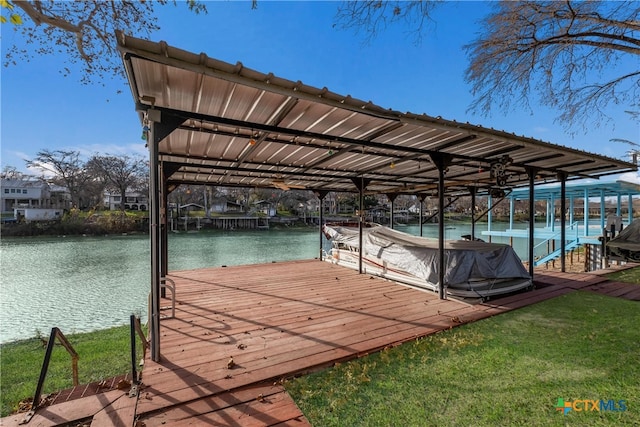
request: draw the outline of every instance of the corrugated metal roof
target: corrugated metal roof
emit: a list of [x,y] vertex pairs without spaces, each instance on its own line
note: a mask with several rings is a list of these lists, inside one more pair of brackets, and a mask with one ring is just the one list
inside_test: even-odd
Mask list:
[[168,184],[186,183],[232,186],[296,188],[331,191],[355,191],[354,180],[368,182],[367,191],[374,193],[435,193],[439,174],[434,160],[443,159],[448,163],[445,176],[447,193],[467,192],[469,185],[484,189],[491,187],[518,187],[528,183],[528,171],[534,168],[538,180],[555,180],[560,172],[571,178],[602,176],[636,170],[635,164],[508,133],[429,116],[389,110],[367,102],[246,68],[241,63],[231,64],[159,43],[126,36],[118,31],[117,37],[136,106],[142,117],[150,109],[159,110],[166,135],[159,142],[159,158],[172,172]]

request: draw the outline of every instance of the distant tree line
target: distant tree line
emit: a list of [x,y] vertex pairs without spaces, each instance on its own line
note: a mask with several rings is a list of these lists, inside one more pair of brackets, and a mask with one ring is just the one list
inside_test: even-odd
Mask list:
[[[39,175],[34,177],[20,172],[14,167],[9,166],[4,168],[0,177],[7,179],[38,179],[50,185],[63,187],[68,191],[72,207],[81,209],[100,208],[104,205],[105,192],[119,193],[124,202],[127,190],[148,194],[148,166],[146,161],[140,157],[124,155],[95,154],[85,161],[80,152],[72,150],[51,150],[45,149],[38,152],[33,160],[26,161],[26,166]],[[121,210],[124,210],[124,203],[121,203]]]
[[[95,154],[85,160],[80,152],[72,150],[44,150],[39,151],[33,159],[25,162],[29,169],[39,174],[36,178],[51,185],[63,187],[69,192],[72,206],[81,210],[99,210],[104,208],[105,193],[120,194],[120,209],[124,212],[127,192],[135,192],[148,197],[149,191],[148,161],[140,156]],[[182,184],[169,194],[168,201],[174,208],[190,204],[202,205],[207,213],[216,200],[227,200],[239,204],[244,212],[251,213],[252,207],[259,201],[266,201],[276,208],[280,214],[302,215],[308,211],[307,202],[315,197],[309,190],[283,190],[275,188],[218,187],[190,185]],[[332,203],[325,205],[325,213],[332,214],[354,213],[359,207],[357,192],[340,192],[332,195]],[[447,212],[470,217],[472,209],[470,197],[459,197],[447,207]],[[399,195],[394,202],[394,209],[399,210],[418,210],[419,202],[415,195]],[[366,195],[365,200],[365,211],[373,208],[390,209],[390,202],[385,195]],[[0,176],[6,179],[34,179],[34,177],[20,172],[14,167],[9,166],[4,168]],[[435,212],[437,208],[437,198],[427,198],[424,203],[424,212]],[[476,216],[487,208],[487,198],[477,197],[475,210]],[[509,209],[508,203],[502,203],[494,208],[493,213],[498,216],[508,215]],[[523,210],[526,206],[516,206],[516,210]]]

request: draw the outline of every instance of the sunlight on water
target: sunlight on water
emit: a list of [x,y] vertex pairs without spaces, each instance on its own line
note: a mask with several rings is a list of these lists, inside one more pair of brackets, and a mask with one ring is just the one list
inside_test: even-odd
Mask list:
[[[146,321],[148,296],[150,285],[150,255],[148,235],[135,236],[4,238],[0,241],[0,343],[32,337],[39,333],[48,336],[52,327],[58,327],[65,333],[82,332],[128,324],[130,315],[135,314]],[[183,270],[226,265],[238,265],[313,258],[320,256],[318,229],[294,230],[244,231],[187,233],[169,234],[169,271]],[[468,223],[446,228],[446,239],[456,239],[471,231]],[[424,237],[437,237],[437,225],[429,224],[424,227]],[[397,229],[419,235],[419,226],[404,226]]]
[[[128,324],[130,314],[136,314],[146,321],[148,296],[150,285],[150,253],[148,236],[137,236],[17,238],[3,238],[0,243],[0,343],[34,336],[38,333],[48,336],[52,327],[58,327],[65,333],[82,332]],[[319,238],[317,229],[291,232],[273,231],[260,231],[192,233],[173,234],[169,236],[169,270],[192,269],[215,266],[248,264],[297,259],[309,259],[319,256]]]
[[2,270],[0,281],[0,342],[30,337],[40,333],[48,337],[51,328],[57,326],[65,333],[81,332],[125,324],[132,313],[146,317],[146,296],[149,286],[148,271],[149,247],[147,237],[113,237],[87,237],[27,238],[2,239],[0,246],[0,259]]

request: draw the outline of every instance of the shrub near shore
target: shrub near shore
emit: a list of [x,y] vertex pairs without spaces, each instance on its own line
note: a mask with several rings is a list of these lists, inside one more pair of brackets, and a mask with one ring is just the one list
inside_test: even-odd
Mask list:
[[56,235],[95,235],[116,234],[148,231],[148,212],[92,211],[83,212],[73,208],[71,211],[65,214],[60,221],[39,221],[2,224],[1,234],[6,237],[21,236]]

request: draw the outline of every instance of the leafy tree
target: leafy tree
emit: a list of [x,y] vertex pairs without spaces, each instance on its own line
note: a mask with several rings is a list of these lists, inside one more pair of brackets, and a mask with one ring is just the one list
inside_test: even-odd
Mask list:
[[[12,3],[6,0],[0,0],[0,7],[3,13],[0,17],[0,23],[4,24],[9,22],[15,25],[19,25],[22,24],[22,19],[20,15],[14,11],[14,7]],[[5,9],[8,11],[9,19],[4,15]]]
[[87,163],[87,169],[91,172],[93,176],[98,177],[105,183],[106,188],[111,188],[117,190],[120,194],[121,199],[120,208],[123,213],[125,210],[126,190],[137,190],[140,186],[146,174],[147,164],[140,158],[125,156],[94,155]]
[[[13,45],[8,47],[4,61],[5,66],[14,65],[20,62],[27,62],[33,57],[39,55],[59,55],[66,59],[66,65],[62,71],[65,76],[71,74],[71,67],[79,64],[82,68],[81,83],[99,83],[108,77],[125,75],[116,48],[116,41],[114,35],[116,29],[141,37],[148,37],[159,28],[154,11],[156,5],[177,4],[177,0],[164,0],[130,1],[122,0],[68,1],[45,0],[15,1],[1,0],[3,24],[13,23],[13,30],[20,33],[26,45]],[[187,7],[196,14],[207,12],[205,4],[197,0],[186,0]]]
[[72,150],[58,150],[52,151],[45,149],[38,152],[33,160],[26,161],[27,167],[33,168],[42,172],[44,180],[48,182],[66,187],[70,194],[72,203],[76,207],[81,208],[85,207],[85,201],[82,197],[82,192],[85,187],[93,178],[88,172],[85,164],[80,157],[80,153]]

